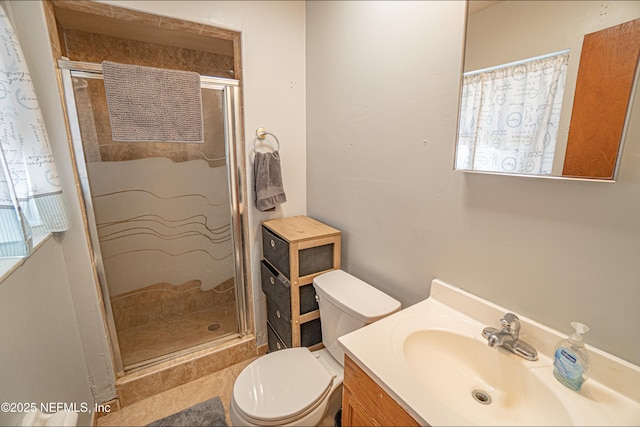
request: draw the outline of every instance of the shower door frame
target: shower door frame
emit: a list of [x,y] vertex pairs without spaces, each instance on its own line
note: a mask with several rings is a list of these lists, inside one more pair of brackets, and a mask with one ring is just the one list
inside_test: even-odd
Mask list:
[[[242,167],[243,152],[241,142],[240,88],[238,80],[205,76],[200,76],[202,89],[210,89],[222,91],[223,100],[225,147],[229,188],[231,223],[234,263],[238,333],[174,352],[137,364],[132,370],[175,358],[210,346],[221,341],[250,334],[247,301],[247,269],[243,246],[245,235],[242,216],[245,211],[242,178],[244,174]],[[92,258],[96,271],[102,295],[103,305],[106,316],[105,320],[112,349],[112,355],[118,376],[124,375],[125,371],[120,349],[101,252],[82,141],[73,85],[72,77],[103,80],[101,64],[60,59],[57,64],[61,74],[63,92],[67,110],[67,115],[76,175],[82,190],[88,236],[92,252]]]

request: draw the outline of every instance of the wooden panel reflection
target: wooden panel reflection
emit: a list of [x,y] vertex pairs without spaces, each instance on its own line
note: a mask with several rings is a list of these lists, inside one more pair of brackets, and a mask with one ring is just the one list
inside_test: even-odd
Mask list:
[[640,18],[612,27],[585,35],[582,50],[563,172],[563,176],[609,179],[613,178],[635,75],[640,51]]

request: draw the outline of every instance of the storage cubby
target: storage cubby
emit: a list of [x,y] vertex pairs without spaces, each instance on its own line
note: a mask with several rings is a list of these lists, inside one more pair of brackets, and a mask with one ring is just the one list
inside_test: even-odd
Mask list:
[[262,236],[263,258],[261,262],[261,287],[267,298],[267,308],[269,351],[275,351],[283,348],[305,346],[315,349],[322,348],[321,321],[312,281],[316,276],[325,272],[340,268],[340,231],[307,216],[297,216],[286,218],[270,220],[262,222]]

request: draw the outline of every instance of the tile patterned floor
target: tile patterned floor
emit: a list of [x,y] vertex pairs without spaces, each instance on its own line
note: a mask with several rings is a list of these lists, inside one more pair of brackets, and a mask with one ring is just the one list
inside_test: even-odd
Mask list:
[[[191,312],[175,318],[152,322],[122,330],[118,330],[118,337],[124,365],[128,366],[197,345],[205,343],[228,334],[237,333],[238,329],[235,301],[220,303],[211,309]],[[219,330],[211,331],[207,328],[214,323],[220,325]]]
[[125,407],[118,411],[99,418],[97,422],[97,426],[142,426],[214,397],[219,396],[224,406],[228,424],[231,425],[228,413],[231,396],[235,379],[246,365],[256,359],[253,358],[183,385],[163,392]]
[[[97,426],[101,427],[114,426],[142,426],[214,397],[219,396],[225,409],[227,424],[232,425],[229,416],[229,405],[235,380],[242,370],[257,357],[234,365],[217,372],[129,405],[116,412],[102,417],[97,420]],[[319,426],[334,426],[333,414],[326,414]]]

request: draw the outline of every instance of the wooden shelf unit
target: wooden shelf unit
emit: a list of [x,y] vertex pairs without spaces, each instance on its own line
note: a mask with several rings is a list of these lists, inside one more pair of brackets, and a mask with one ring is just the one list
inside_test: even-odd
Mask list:
[[322,347],[320,324],[320,316],[312,284],[315,277],[325,272],[340,268],[341,240],[341,231],[306,216],[296,216],[285,218],[262,221],[262,235],[263,257],[261,272],[262,288],[267,296],[267,307],[269,334],[269,350],[274,351],[284,347],[292,347],[307,346],[314,350]]

